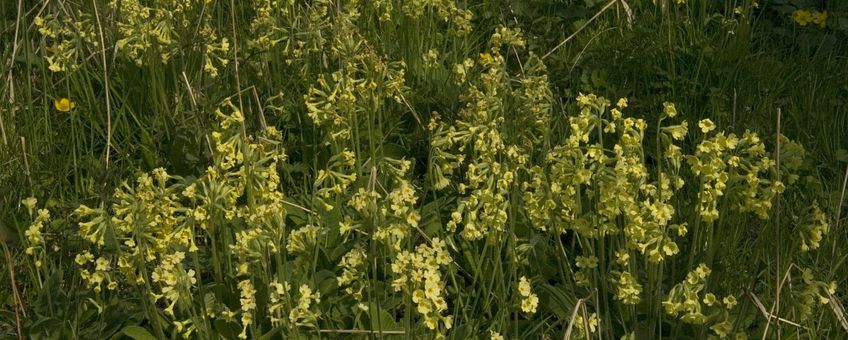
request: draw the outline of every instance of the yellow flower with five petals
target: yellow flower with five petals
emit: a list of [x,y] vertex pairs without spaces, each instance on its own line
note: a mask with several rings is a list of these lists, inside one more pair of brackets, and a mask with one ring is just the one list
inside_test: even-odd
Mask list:
[[809,10],[803,9],[797,9],[799,10],[795,10],[792,14],[792,17],[795,22],[799,24],[798,25],[803,27],[809,24],[813,19],[812,15]]

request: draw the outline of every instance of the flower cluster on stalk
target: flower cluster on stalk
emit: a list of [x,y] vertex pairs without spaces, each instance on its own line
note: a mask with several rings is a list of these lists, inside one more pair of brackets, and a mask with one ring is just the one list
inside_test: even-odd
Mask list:
[[448,315],[448,305],[443,292],[445,285],[442,275],[442,268],[451,263],[452,259],[447,249],[446,241],[435,238],[430,245],[421,244],[416,247],[414,252],[404,250],[398,253],[391,266],[392,271],[395,275],[392,285],[396,291],[402,291],[411,296],[411,300],[416,306],[416,311],[423,316],[424,325],[429,329],[442,331],[451,329],[453,324],[453,316]]

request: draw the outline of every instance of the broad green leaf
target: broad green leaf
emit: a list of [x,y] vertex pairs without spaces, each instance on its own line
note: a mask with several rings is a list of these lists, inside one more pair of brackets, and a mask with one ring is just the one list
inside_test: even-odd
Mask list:
[[142,327],[138,326],[127,326],[122,329],[122,333],[133,339],[138,340],[156,340],[157,338],[151,334],[148,330]]

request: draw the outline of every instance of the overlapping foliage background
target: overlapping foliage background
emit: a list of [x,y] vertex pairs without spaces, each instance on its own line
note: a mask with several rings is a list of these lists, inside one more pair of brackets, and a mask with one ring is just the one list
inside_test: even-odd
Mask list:
[[2,70],[0,113],[0,229],[4,258],[0,280],[0,335],[5,338],[511,338],[838,338],[848,336],[845,312],[845,182],[848,177],[848,8],[837,2],[794,0],[655,1],[535,0],[524,1],[186,0],[11,0],[0,3]]

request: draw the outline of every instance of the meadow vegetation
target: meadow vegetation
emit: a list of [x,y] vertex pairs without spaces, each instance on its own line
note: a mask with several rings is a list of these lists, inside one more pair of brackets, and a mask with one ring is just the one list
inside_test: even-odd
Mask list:
[[330,338],[575,339],[848,338],[845,304],[848,275],[845,224],[848,142],[848,3],[806,0],[371,0],[12,0],[0,2],[0,232],[0,338],[65,339],[297,339]]

